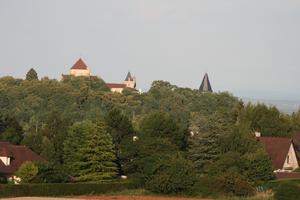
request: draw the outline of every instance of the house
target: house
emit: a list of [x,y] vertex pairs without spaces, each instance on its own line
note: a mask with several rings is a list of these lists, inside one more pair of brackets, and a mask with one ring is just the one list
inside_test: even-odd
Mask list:
[[136,90],[136,79],[134,75],[133,77],[129,71],[124,81],[122,82],[124,83],[107,83],[107,85],[110,89],[113,92],[122,93],[125,88],[127,88],[131,89]]
[[18,145],[13,145],[7,142],[0,142],[0,177],[9,180],[13,181],[17,181],[20,179],[14,175],[23,163],[27,161],[38,162],[44,162],[45,160],[40,156],[28,148],[29,147]]
[[273,137],[257,137],[258,139],[262,144],[270,158],[272,162],[274,173],[291,172],[298,168],[299,166],[294,146],[291,138]]
[[206,72],[205,74],[199,89],[200,92],[213,92],[209,79],[208,75]]

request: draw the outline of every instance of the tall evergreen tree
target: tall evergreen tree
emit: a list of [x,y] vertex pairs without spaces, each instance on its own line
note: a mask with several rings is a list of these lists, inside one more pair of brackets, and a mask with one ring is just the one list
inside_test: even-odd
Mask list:
[[73,124],[68,130],[67,139],[64,141],[63,146],[63,153],[64,164],[65,168],[69,171],[70,175],[74,176],[78,176],[78,170],[74,164],[74,163],[80,159],[78,151],[84,144],[86,141],[86,133],[91,131],[91,130],[90,126],[91,122],[84,121],[86,122],[78,122]]
[[30,81],[34,80],[38,80],[38,75],[36,71],[32,68],[27,72],[26,76],[26,80]]
[[94,127],[97,129],[96,132],[90,133],[87,137],[87,142],[83,147],[79,149],[80,160],[74,163],[80,169],[79,174],[79,180],[84,181],[97,181],[107,179],[111,179],[116,177],[117,173],[116,158],[111,136],[103,128],[99,127]]
[[115,163],[116,159],[115,151],[113,145],[111,136],[105,131],[105,127],[100,126],[102,125],[97,125],[89,121],[82,121],[84,122],[75,123],[71,128],[69,132],[68,137],[65,142],[64,149],[65,153],[64,157],[65,159],[65,163],[69,168],[73,175],[81,181],[97,181],[105,179],[109,179],[114,178],[117,174],[117,167]]
[[192,161],[194,161],[196,167],[199,171],[203,170],[205,166],[210,164],[217,160],[221,152],[220,142],[221,140],[221,135],[227,134],[230,130],[230,126],[224,123],[223,118],[219,117],[217,113],[213,115],[208,116],[204,116],[198,113],[193,113],[191,117],[192,121],[191,122],[191,126],[190,128],[193,135],[189,140],[190,143],[189,148],[189,156]]

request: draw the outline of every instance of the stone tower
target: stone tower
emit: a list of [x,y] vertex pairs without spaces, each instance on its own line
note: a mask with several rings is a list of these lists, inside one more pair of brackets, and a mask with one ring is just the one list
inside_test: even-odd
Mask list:
[[90,71],[88,67],[81,58],[72,66],[72,67],[70,71],[70,75],[77,76],[84,76],[89,77],[90,75]]
[[209,79],[208,75],[206,72],[205,74],[199,89],[201,92],[213,92]]

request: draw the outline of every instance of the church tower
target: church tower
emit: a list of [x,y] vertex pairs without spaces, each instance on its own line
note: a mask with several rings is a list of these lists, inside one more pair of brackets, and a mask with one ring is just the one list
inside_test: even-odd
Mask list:
[[136,80],[135,76],[132,77],[130,72],[129,71],[124,81],[123,82],[126,86],[126,87],[130,88],[134,88],[135,90],[136,86]]
[[201,92],[213,92],[209,79],[208,75],[206,72],[205,74],[199,89]]
[[70,75],[77,76],[83,76],[90,77],[90,71],[88,67],[81,58],[80,58],[72,67],[70,71]]

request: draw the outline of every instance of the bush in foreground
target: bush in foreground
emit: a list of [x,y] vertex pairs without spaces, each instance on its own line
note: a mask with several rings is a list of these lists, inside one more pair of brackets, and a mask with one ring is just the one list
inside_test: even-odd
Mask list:
[[38,168],[34,163],[30,161],[25,161],[20,167],[16,173],[17,177],[20,177],[21,181],[21,183],[28,183],[34,179],[38,173]]
[[286,182],[282,183],[277,187],[274,190],[274,196],[275,200],[299,200],[300,196],[300,188],[299,184],[298,184],[294,182]]
[[178,154],[160,162],[158,162],[157,166],[154,172],[152,177],[148,180],[146,184],[146,188],[153,192],[157,193],[168,194],[190,194],[196,181],[195,173],[193,164]]
[[246,178],[239,174],[235,172],[226,172],[221,176],[217,178],[217,187],[218,189],[221,193],[230,194],[237,196],[250,196],[254,195],[255,190],[247,180]]

